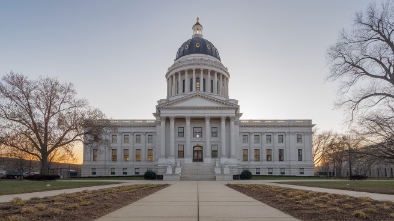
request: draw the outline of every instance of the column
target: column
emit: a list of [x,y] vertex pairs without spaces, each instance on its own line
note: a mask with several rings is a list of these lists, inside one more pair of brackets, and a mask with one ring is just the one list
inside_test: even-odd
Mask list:
[[208,81],[206,85],[208,85],[206,87],[206,91],[209,93],[211,93],[211,83],[210,74],[210,70],[208,70],[207,75],[208,73],[207,81]]
[[219,91],[219,95],[223,95],[223,76],[221,73],[220,78]]
[[[165,158],[165,142],[166,144],[165,139],[165,125],[166,117],[161,117],[161,138],[160,142],[161,140],[160,149],[160,158]],[[133,141],[134,143],[134,140]]]
[[146,132],[142,132],[144,133],[141,133],[141,145],[142,143],[141,152],[141,162],[146,162],[147,160],[147,154],[146,141],[145,136],[146,138]]
[[134,157],[135,152],[134,147],[134,133],[130,133],[130,141],[129,139],[130,143],[129,158],[129,162],[134,161],[135,161],[135,155]]
[[188,70],[185,70],[185,76],[184,74],[185,82],[185,92],[190,92],[190,82],[188,76]]
[[186,158],[191,158],[191,152],[190,139],[191,139],[190,132],[190,123],[191,117],[186,117],[186,130],[185,134],[186,138],[185,150],[184,148]]
[[214,72],[214,93],[217,94],[218,94],[217,87],[217,80],[218,80],[217,76],[217,72],[215,70]]
[[172,77],[172,95],[176,95],[175,90],[176,82],[175,78],[175,74],[173,74]]
[[209,116],[205,116],[205,127],[206,131],[205,129],[206,145],[205,152],[206,152],[205,156],[207,157],[211,157],[211,153],[210,136],[210,118]]
[[174,158],[174,144],[175,146],[174,137],[174,117],[170,117],[170,152],[169,157]]
[[167,78],[167,98],[170,96],[169,91],[169,87],[170,89],[169,84],[170,86],[169,82],[169,78]]
[[192,85],[193,91],[196,91],[196,80],[195,69],[193,69],[193,83],[192,81],[193,84]]
[[250,132],[249,135],[249,159],[250,161],[254,161],[254,155],[252,141],[254,133]]
[[233,117],[231,117],[230,120],[230,126],[231,142],[230,146],[231,150],[231,158],[235,158],[235,131],[234,122],[235,118]]
[[200,91],[203,91],[203,86],[204,88],[203,83],[203,69],[200,69]]
[[225,134],[225,122],[226,118],[227,117],[223,116],[221,118],[221,155],[222,157],[226,157],[226,151]]
[[181,79],[181,74],[179,70],[178,75],[178,94],[180,94],[184,91],[183,90]]

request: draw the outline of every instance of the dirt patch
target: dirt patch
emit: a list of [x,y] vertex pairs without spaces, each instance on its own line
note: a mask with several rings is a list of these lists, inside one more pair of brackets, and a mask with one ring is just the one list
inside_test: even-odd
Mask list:
[[253,198],[301,220],[313,221],[342,220],[350,221],[361,220],[394,220],[394,202],[390,201],[377,201],[367,197],[356,197],[334,194],[313,192],[313,191],[298,190],[287,188],[266,185],[244,184],[228,184],[227,186]]
[[22,200],[19,198],[14,198],[10,203],[0,203],[0,221],[23,221],[27,220],[58,221],[88,221],[95,220],[100,217],[134,202],[170,185],[139,184],[91,191],[85,190],[85,191],[69,194],[61,194],[56,196],[40,198],[35,197],[29,200]]

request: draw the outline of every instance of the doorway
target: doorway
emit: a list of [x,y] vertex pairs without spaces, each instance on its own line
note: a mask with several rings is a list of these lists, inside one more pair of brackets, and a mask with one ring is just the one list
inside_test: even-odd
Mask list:
[[193,162],[203,162],[203,148],[200,146],[197,146],[193,147]]

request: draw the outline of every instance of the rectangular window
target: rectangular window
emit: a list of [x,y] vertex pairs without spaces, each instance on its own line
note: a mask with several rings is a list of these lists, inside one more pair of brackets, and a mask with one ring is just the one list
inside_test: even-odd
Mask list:
[[93,161],[98,161],[98,149],[93,149]]
[[203,91],[206,92],[206,82],[204,77],[203,80]]
[[112,135],[112,141],[110,142],[114,143],[117,143],[117,135]]
[[153,135],[148,135],[148,143],[153,143]]
[[284,142],[284,138],[283,140],[284,136],[282,135],[278,135],[278,143],[283,143]]
[[178,158],[184,158],[184,145],[178,145]]
[[141,149],[136,149],[135,152],[136,152],[135,155],[135,161],[141,161]]
[[298,149],[298,161],[302,161],[303,160],[302,157],[302,149]]
[[184,137],[184,127],[178,127],[178,137]]
[[213,84],[213,80],[211,80],[211,85],[210,83],[211,87],[211,91],[209,92],[213,93],[214,85]]
[[200,78],[196,78],[196,91],[200,91]]
[[256,168],[256,175],[259,175],[260,173],[260,168]]
[[218,128],[216,127],[212,127],[211,130],[211,137],[218,137]]
[[267,149],[266,152],[266,160],[268,161],[272,161],[272,149]]
[[268,174],[271,175],[273,174],[273,168],[268,168]]
[[135,168],[134,171],[135,169],[135,175],[139,175],[139,168]]
[[297,134],[297,143],[302,143],[302,134]]
[[136,139],[135,142],[137,143],[141,143],[141,135],[136,135]]
[[271,143],[272,141],[272,136],[270,135],[266,135],[266,143]]
[[185,93],[185,78],[182,82],[182,92]]
[[193,78],[190,78],[190,91],[193,91]]
[[254,161],[260,161],[260,149],[255,149],[254,152]]
[[243,143],[248,143],[248,135],[244,135],[242,136],[243,138]]
[[299,170],[299,174],[304,174],[304,168],[300,168]]
[[147,160],[150,162],[154,161],[153,160],[153,149],[148,149],[148,153]]
[[96,175],[96,168],[91,168],[91,175]]
[[129,161],[129,149],[125,149],[123,150],[124,152],[124,156],[123,160],[125,161]]
[[196,138],[201,138],[202,136],[202,127],[193,127],[193,137]]
[[123,175],[127,175],[127,168],[124,168],[122,169]]
[[248,149],[243,149],[243,161],[248,161]]
[[260,135],[254,135],[254,142],[255,144],[260,143]]
[[212,145],[211,148],[211,157],[213,158],[217,158],[218,156],[218,145]]
[[116,149],[112,149],[112,161],[117,161],[117,150]]
[[111,168],[110,171],[111,169],[111,175],[115,175],[115,168]]
[[124,143],[129,143],[129,135],[124,135],[123,139],[124,137]]
[[279,161],[284,161],[284,149],[279,149]]
[[281,175],[285,175],[285,168],[280,168],[280,173]]

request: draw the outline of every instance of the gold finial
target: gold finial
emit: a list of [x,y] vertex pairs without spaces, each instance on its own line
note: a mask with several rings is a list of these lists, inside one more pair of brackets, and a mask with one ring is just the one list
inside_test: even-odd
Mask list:
[[199,17],[197,17],[196,20],[197,24],[199,21]]

